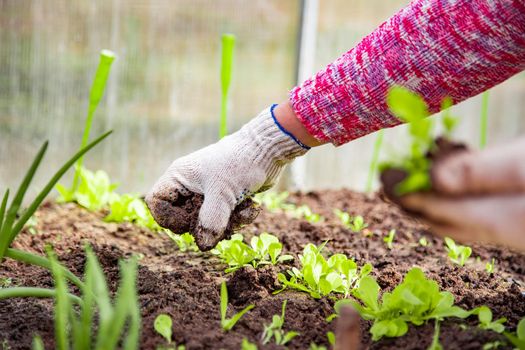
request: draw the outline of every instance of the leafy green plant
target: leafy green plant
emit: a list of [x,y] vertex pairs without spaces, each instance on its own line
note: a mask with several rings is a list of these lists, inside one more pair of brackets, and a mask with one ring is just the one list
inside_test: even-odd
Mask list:
[[155,331],[165,338],[169,345],[171,346],[167,347],[157,347],[157,350],[185,350],[185,346],[181,345],[177,346],[176,344],[172,344],[172,328],[173,324],[172,320],[170,316],[166,314],[159,314],[154,321],[154,327]]
[[221,283],[220,301],[221,325],[224,331],[228,331],[232,329],[239,320],[249,311],[255,307],[255,305],[251,304],[246,307],[238,313],[234,314],[231,318],[227,318],[228,294],[226,282]]
[[501,318],[494,321],[492,320],[493,316],[492,311],[486,306],[479,306],[475,312],[477,313],[479,321],[479,328],[486,330],[491,330],[497,333],[501,333],[505,330],[504,323],[506,322],[506,318]]
[[190,251],[198,252],[199,250],[198,246],[196,245],[194,237],[189,233],[185,233],[181,235],[174,234],[174,233],[169,230],[163,230],[162,232],[166,233],[171,240],[178,246],[179,250],[183,252]]
[[256,202],[263,205],[271,212],[292,210],[296,207],[292,204],[285,201],[289,196],[289,192],[285,191],[281,192],[266,191],[268,192],[264,192],[256,194],[254,198]]
[[294,331],[283,332],[282,328],[284,324],[285,316],[285,311],[287,300],[283,300],[281,315],[273,315],[271,324],[264,325],[264,330],[261,338],[264,345],[269,343],[272,338],[274,338],[276,345],[284,345],[291,341],[294,338],[300,334]]
[[289,278],[283,273],[278,273],[278,280],[283,284],[283,288],[279,292],[288,287],[309,293],[314,298],[319,298],[334,293],[349,295],[351,291],[359,285],[361,278],[367,275],[371,272],[372,268],[371,264],[365,264],[360,270],[354,261],[348,258],[343,254],[335,254],[326,259],[321,253],[326,243],[318,247],[312,244],[307,244],[303,250],[303,254],[298,256],[302,265],[300,269],[295,267],[287,271]]
[[372,191],[373,181],[376,172],[378,167],[379,156],[384,136],[384,130],[380,129],[377,133],[376,139],[374,145],[372,157],[367,178],[366,189],[368,193]]
[[248,339],[244,338],[243,339],[241,345],[241,350],[256,350],[258,349],[256,344],[251,343]]
[[454,305],[454,297],[450,292],[440,291],[437,282],[426,278],[423,272],[418,268],[412,268],[405,276],[404,280],[390,292],[385,292],[379,299],[380,288],[374,278],[365,275],[361,280],[357,289],[352,292],[357,301],[352,299],[340,301],[338,307],[345,304],[351,304],[365,320],[373,320],[373,324],[370,330],[373,340],[377,341],[383,337],[398,337],[404,335],[408,330],[408,324],[420,325],[429,320],[435,320],[440,321],[448,317],[466,318],[472,313]]
[[485,271],[486,269],[487,273],[492,274],[494,273],[495,265],[496,262],[494,258],[492,258],[490,262],[487,262],[485,266]]
[[396,231],[397,230],[393,229],[389,231],[388,235],[383,238],[383,240],[387,245],[388,249],[390,249],[390,251],[393,247],[393,242],[395,237]]
[[363,217],[359,215],[355,216],[350,216],[349,213],[342,211],[338,209],[334,209],[334,214],[338,217],[342,224],[353,232],[360,232],[364,229],[368,227],[368,224],[366,224]]
[[508,332],[504,332],[504,334],[511,343],[517,348],[521,350],[525,349],[525,318],[522,318],[519,322],[516,329],[516,333],[515,334]]
[[227,120],[228,98],[231,80],[232,73],[233,57],[233,52],[235,44],[235,36],[232,34],[222,34],[222,48],[221,71],[221,113],[219,135],[219,139],[227,135]]
[[463,266],[472,253],[472,249],[468,246],[458,245],[449,237],[445,237],[446,250],[451,261],[458,265]]
[[154,231],[161,231],[162,229],[155,221],[152,216],[144,201],[136,195],[130,194],[119,195],[115,194],[109,204],[110,214],[104,218],[105,221],[110,222],[131,222],[139,226],[147,228]]
[[276,265],[283,262],[294,259],[291,255],[281,255],[282,249],[282,245],[276,237],[268,233],[262,233],[261,235],[252,237],[250,246],[243,242],[243,237],[240,233],[232,235],[231,239],[222,241],[211,251],[213,255],[218,255],[229,267],[225,272],[232,272],[240,268],[247,266],[251,266],[255,268],[270,264]]
[[[92,84],[89,97],[89,105],[83,134],[80,149],[83,149],[88,143],[91,128],[94,114],[99,104],[104,92],[111,66],[115,58],[115,54],[108,50],[102,50],[100,54],[100,59],[93,83]],[[70,202],[76,200],[76,193],[82,177],[83,169],[83,157],[81,156],[78,160],[75,168],[75,172],[72,187],[69,189],[62,185],[58,185],[57,188],[60,194],[59,201],[66,202]]]
[[[426,156],[428,152],[434,149],[435,145],[433,138],[433,124],[431,119],[427,118],[430,114],[426,103],[422,97],[415,93],[405,88],[398,86],[394,86],[389,91],[387,97],[387,103],[391,112],[400,120],[409,124],[409,133],[411,141],[409,154],[397,160],[383,163],[379,166],[381,171],[391,168],[403,169],[407,174],[406,178],[396,186],[395,190],[399,196],[411,192],[431,190],[431,183],[429,173],[431,162]],[[456,123],[454,119],[447,113],[443,121],[446,134],[450,134]],[[444,100],[441,107],[444,109],[449,108],[453,101],[449,98]]]

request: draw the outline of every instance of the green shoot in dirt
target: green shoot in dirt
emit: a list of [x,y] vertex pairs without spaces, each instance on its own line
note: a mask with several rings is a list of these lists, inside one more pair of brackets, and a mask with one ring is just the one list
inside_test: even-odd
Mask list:
[[[422,97],[415,93],[405,88],[398,86],[394,86],[389,91],[387,97],[387,103],[391,111],[398,119],[409,124],[409,133],[411,141],[409,155],[395,161],[384,163],[380,165],[380,170],[385,170],[391,168],[403,169],[407,174],[406,178],[396,186],[396,191],[398,195],[406,194],[411,192],[424,191],[430,190],[431,184],[429,173],[431,162],[425,155],[435,147],[432,133],[433,129],[433,124],[431,119],[427,118],[430,114],[426,103]],[[456,121],[446,112],[443,122],[446,134],[450,134],[452,130],[456,125]],[[445,99],[442,104],[442,109],[446,109],[452,105],[452,99]]]
[[313,211],[306,205],[302,205],[290,210],[289,210],[295,218],[303,218],[307,221],[311,223],[316,223],[324,221],[324,218],[319,214],[311,212]]
[[377,171],[380,151],[383,140],[384,134],[384,130],[379,130],[377,133],[376,140],[375,140],[373,152],[368,174],[366,186],[366,192],[370,193],[372,190],[373,180]]
[[438,319],[435,319],[435,323],[433,339],[431,344],[428,348],[427,350],[443,350],[443,348],[440,343],[439,341],[440,329],[440,323]]
[[492,274],[494,273],[495,265],[496,262],[494,258],[493,257],[491,261],[486,263],[485,268],[486,272],[490,274]]
[[281,315],[273,315],[272,322],[268,325],[264,325],[264,330],[261,338],[263,345],[268,344],[273,337],[275,341],[275,344],[283,346],[289,342],[295,337],[299,335],[299,333],[295,331],[291,331],[285,332],[282,330],[283,324],[284,326],[285,311],[287,300],[283,300]]
[[241,350],[258,350],[257,345],[250,342],[247,338],[243,338],[241,345]]
[[350,216],[349,213],[342,211],[338,209],[334,209],[334,214],[338,217],[342,224],[353,232],[357,233],[368,227],[368,224],[365,223],[364,218],[360,215],[354,216]]
[[276,265],[293,259],[292,255],[281,255],[282,250],[282,246],[277,237],[267,233],[262,233],[261,235],[252,237],[249,245],[243,242],[243,237],[240,233],[232,235],[231,239],[221,241],[211,253],[220,257],[221,260],[230,266],[224,271],[228,273],[244,267],[249,266],[256,268],[269,264]]
[[465,263],[472,253],[472,249],[468,246],[458,245],[449,237],[445,237],[446,249],[448,253],[448,256],[452,262],[460,266],[464,266]]
[[315,343],[311,343],[309,349],[310,350],[327,350],[327,347],[323,345],[318,345]]
[[303,254],[299,256],[301,264],[300,270],[295,267],[288,271],[289,278],[283,273],[278,273],[278,280],[285,286],[279,292],[288,287],[308,293],[314,298],[320,298],[331,293],[336,293],[343,294],[346,298],[359,284],[361,279],[370,273],[372,269],[371,264],[365,264],[360,270],[354,261],[348,258],[343,254],[336,254],[327,259],[321,254],[326,242],[318,248],[312,244],[307,244],[303,250]]
[[[107,132],[80,150],[65,163],[54,175],[47,184],[24,211],[18,216],[24,197],[35,174],[43,158],[49,142],[45,142],[40,149],[28,170],[9,206],[8,207],[9,189],[5,193],[3,199],[0,205],[0,262],[6,256],[26,263],[39,265],[48,268],[49,264],[46,259],[32,254],[19,251],[9,248],[13,241],[34,214],[38,207],[68,169],[82,156],[107,137],[112,132]],[[68,278],[73,275],[68,274]]]
[[426,237],[421,237],[418,242],[420,246],[425,247],[427,247],[429,244],[428,239],[427,241]]
[[476,309],[475,313],[477,313],[479,321],[479,326],[481,329],[493,331],[497,333],[504,333],[505,327],[503,324],[508,320],[505,318],[501,318],[497,320],[493,321],[493,315],[491,309],[486,306],[481,306]]
[[504,334],[511,343],[517,348],[521,350],[525,349],[525,318],[522,318],[519,322],[516,329],[516,333],[515,334],[508,332],[504,332]]
[[285,211],[292,210],[296,207],[292,204],[285,201],[289,196],[289,192],[285,191],[279,193],[279,192],[268,191],[256,194],[254,198],[256,202],[260,204],[265,206],[268,211],[272,212]]
[[221,81],[221,110],[219,134],[219,138],[222,138],[227,135],[227,123],[228,101],[232,72],[233,56],[236,37],[232,34],[223,34],[222,37]]
[[482,95],[482,99],[480,119],[480,128],[479,145],[482,150],[486,145],[487,141],[488,119],[489,96],[489,91],[485,91]]
[[130,222],[142,227],[147,228],[153,231],[159,231],[163,230],[155,221],[152,216],[144,201],[136,195],[132,194],[125,194],[121,195],[115,194],[109,204],[110,214],[104,218],[105,221],[110,222],[116,222],[120,223],[125,222]]
[[154,327],[155,331],[165,338],[169,345],[171,346],[167,347],[157,347],[157,350],[185,350],[185,346],[181,345],[177,346],[176,344],[172,344],[172,328],[173,324],[172,320],[170,316],[166,314],[159,314],[154,321]]
[[176,244],[181,252],[192,251],[196,252],[200,251],[198,247],[195,242],[194,237],[189,233],[185,233],[181,235],[174,234],[174,233],[169,230],[166,229],[161,232],[163,232]]
[[[94,114],[99,104],[104,92],[111,66],[115,58],[115,54],[108,50],[102,50],[100,54],[100,60],[90,92],[88,111],[80,148],[83,149],[88,143],[91,128]],[[75,193],[81,180],[81,174],[83,166],[83,157],[80,157],[75,166],[75,172],[72,186],[68,191],[64,186],[60,186],[61,201],[68,202],[75,200]]]
[[386,243],[387,247],[387,248],[391,250],[393,247],[393,242],[395,237],[396,231],[397,230],[393,229],[389,231],[388,235],[383,238],[383,241]]
[[228,331],[232,329],[239,320],[249,311],[255,307],[255,305],[251,304],[246,307],[238,313],[234,314],[231,318],[227,318],[228,294],[226,282],[221,283],[220,303],[221,321],[221,325],[224,331]]
[[420,325],[431,319],[439,321],[449,317],[466,318],[472,313],[454,305],[454,297],[450,292],[440,291],[437,282],[426,278],[423,272],[418,268],[412,268],[405,276],[404,280],[390,292],[384,292],[380,300],[380,288],[374,278],[367,276],[362,278],[359,285],[353,294],[357,300],[342,300],[336,303],[337,308],[350,303],[364,319],[374,321],[370,331],[373,340],[377,341],[383,337],[398,337],[407,333],[409,323]]

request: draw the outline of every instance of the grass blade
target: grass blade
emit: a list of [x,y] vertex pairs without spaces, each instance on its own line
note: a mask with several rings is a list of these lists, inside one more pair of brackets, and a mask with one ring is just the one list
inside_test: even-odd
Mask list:
[[[55,298],[57,294],[55,289],[42,288],[36,287],[12,287],[10,288],[4,288],[0,289],[0,300],[11,298],[23,298],[27,297],[42,298]],[[82,306],[82,300],[78,297],[72,294],[68,294],[68,298],[72,301]]]
[[9,189],[7,189],[4,195],[0,208],[0,232],[2,232],[2,226],[4,221],[6,206],[7,206],[7,202],[9,195]]
[[235,44],[235,36],[232,34],[222,34],[222,48],[221,71],[221,112],[219,134],[219,138],[222,138],[227,135],[227,110],[228,98],[232,74],[233,52]]
[[227,323],[227,327],[225,327],[225,330],[231,330],[240,319],[241,317],[256,306],[253,304],[251,304],[249,305],[238,313],[234,315],[231,319],[229,319]]
[[61,266],[53,252],[49,250],[48,256],[51,266],[52,275],[53,275],[56,293],[55,300],[55,336],[56,348],[60,350],[69,350],[69,334],[68,330],[69,314],[72,308],[68,296],[68,289],[62,266]]
[[480,120],[480,138],[479,136],[480,148],[483,149],[486,145],[487,140],[488,118],[489,95],[489,91],[485,91],[482,95],[482,102]]
[[34,213],[38,207],[53,188],[55,185],[68,169],[74,164],[76,160],[94,147],[113,132],[109,131],[100,136],[85,147],[80,150],[59,169],[40,193],[27,209],[24,212],[11,231],[7,244],[4,247],[4,236],[0,241],[0,262],[3,257],[7,248],[11,244],[13,240],[23,227],[27,221]]
[[372,191],[373,180],[377,169],[380,151],[383,140],[384,132],[383,130],[379,130],[377,133],[376,140],[375,140],[373,152],[368,175],[366,187],[366,192],[369,192],[368,193]]
[[26,174],[19,187],[15,195],[7,212],[7,215],[2,226],[2,230],[0,233],[0,262],[4,256],[5,250],[9,246],[12,230],[12,226],[15,221],[17,213],[23,200],[24,196],[35,173],[43,158],[48,146],[48,142],[46,141],[39,150]]
[[221,300],[220,301],[220,306],[221,320],[223,323],[226,319],[226,315],[228,302],[228,294],[227,287],[225,282],[224,281],[221,285],[221,289],[220,296]]

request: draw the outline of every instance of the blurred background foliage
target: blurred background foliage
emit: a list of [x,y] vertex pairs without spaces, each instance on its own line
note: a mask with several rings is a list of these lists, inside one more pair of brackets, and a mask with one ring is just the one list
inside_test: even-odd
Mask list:
[[[268,105],[285,100],[289,89],[295,85],[301,0],[75,0],[0,0],[0,190],[14,186],[44,140],[50,139],[49,156],[41,171],[47,174],[65,160],[79,145],[88,102],[88,93],[101,49],[112,49],[118,57],[113,66],[105,96],[95,117],[92,135],[114,128],[115,133],[85,159],[89,169],[105,169],[114,180],[121,183],[121,190],[145,192],[174,159],[216,140],[219,122],[220,90],[219,74],[221,33],[230,32],[237,36],[231,96],[229,130],[234,131]],[[364,36],[406,4],[409,0],[320,0],[315,55],[315,70],[319,69],[352,47]],[[306,189],[348,186],[360,190],[364,188],[375,136],[371,135],[336,149],[329,145],[311,151],[284,183]],[[489,144],[511,138],[525,131],[525,79],[523,73],[492,90],[490,96]],[[476,97],[456,107],[454,113],[462,117],[457,136],[476,145],[481,99]],[[386,131],[383,157],[387,157],[391,149],[403,146],[404,126]],[[37,181],[33,185],[33,193],[42,185]],[[47,176],[37,176],[43,183]]]

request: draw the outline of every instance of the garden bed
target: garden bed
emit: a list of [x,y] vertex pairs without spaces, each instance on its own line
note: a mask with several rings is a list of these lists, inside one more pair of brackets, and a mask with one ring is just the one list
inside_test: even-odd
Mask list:
[[[239,349],[243,337],[255,343],[260,339],[264,324],[270,323],[273,314],[279,314],[283,300],[288,299],[284,329],[301,333],[289,343],[289,349],[307,349],[311,343],[328,345],[326,333],[334,330],[335,324],[326,322],[325,318],[334,312],[331,298],[313,299],[307,294],[289,290],[273,296],[272,291],[279,289],[276,273],[291,267],[282,264],[257,270],[246,268],[224,275],[224,265],[209,253],[181,252],[168,237],[128,224],[105,223],[103,213],[91,213],[73,204],[59,205],[48,201],[37,212],[35,226],[24,229],[14,242],[13,247],[43,254],[45,244],[52,244],[62,262],[78,275],[82,276],[85,259],[83,245],[88,242],[92,244],[113,290],[118,286],[118,259],[138,253],[141,257],[138,278],[138,286],[143,322],[140,349],[153,349],[166,343],[153,329],[153,321],[159,313],[170,314],[174,324],[174,340],[190,349]],[[345,253],[360,265],[369,262],[373,265],[373,275],[383,289],[390,289],[400,283],[405,273],[415,265],[421,267],[427,276],[437,281],[442,289],[453,293],[457,305],[467,309],[486,304],[492,309],[495,318],[507,317],[507,328],[513,328],[525,314],[525,255],[495,247],[472,245],[473,256],[464,267],[455,266],[448,258],[441,239],[431,236],[423,226],[377,196],[342,190],[294,194],[288,200],[293,203],[308,205],[313,211],[325,217],[325,221],[313,224],[286,214],[263,211],[252,225],[246,226],[242,231],[247,238],[266,231],[276,235],[284,245],[284,253],[298,256],[306,243],[320,244],[327,239],[326,252]],[[28,349],[35,334],[40,334],[47,348],[54,348],[53,311],[52,300],[25,298],[0,301],[3,316],[0,320],[0,340],[7,349]],[[481,349],[485,343],[505,338],[497,333],[478,329],[476,316],[465,320],[449,319],[442,323],[440,341],[445,349]],[[379,349],[425,349],[431,344],[434,327],[432,322],[418,327],[412,326],[404,337],[372,342],[368,332],[370,322],[361,320],[362,348]],[[1,284],[53,287],[52,275],[40,268],[8,260],[0,268]],[[252,302],[256,306],[242,318],[229,333],[224,333],[220,325],[220,283],[227,280],[230,303],[239,310]],[[343,226],[332,210],[336,208],[364,217],[371,235],[351,232]],[[392,250],[388,249],[383,239],[391,228],[397,231]],[[495,273],[489,275],[485,270],[485,262],[496,259]],[[417,244],[422,237],[426,237],[428,246]],[[268,344],[264,349],[280,348]]]

